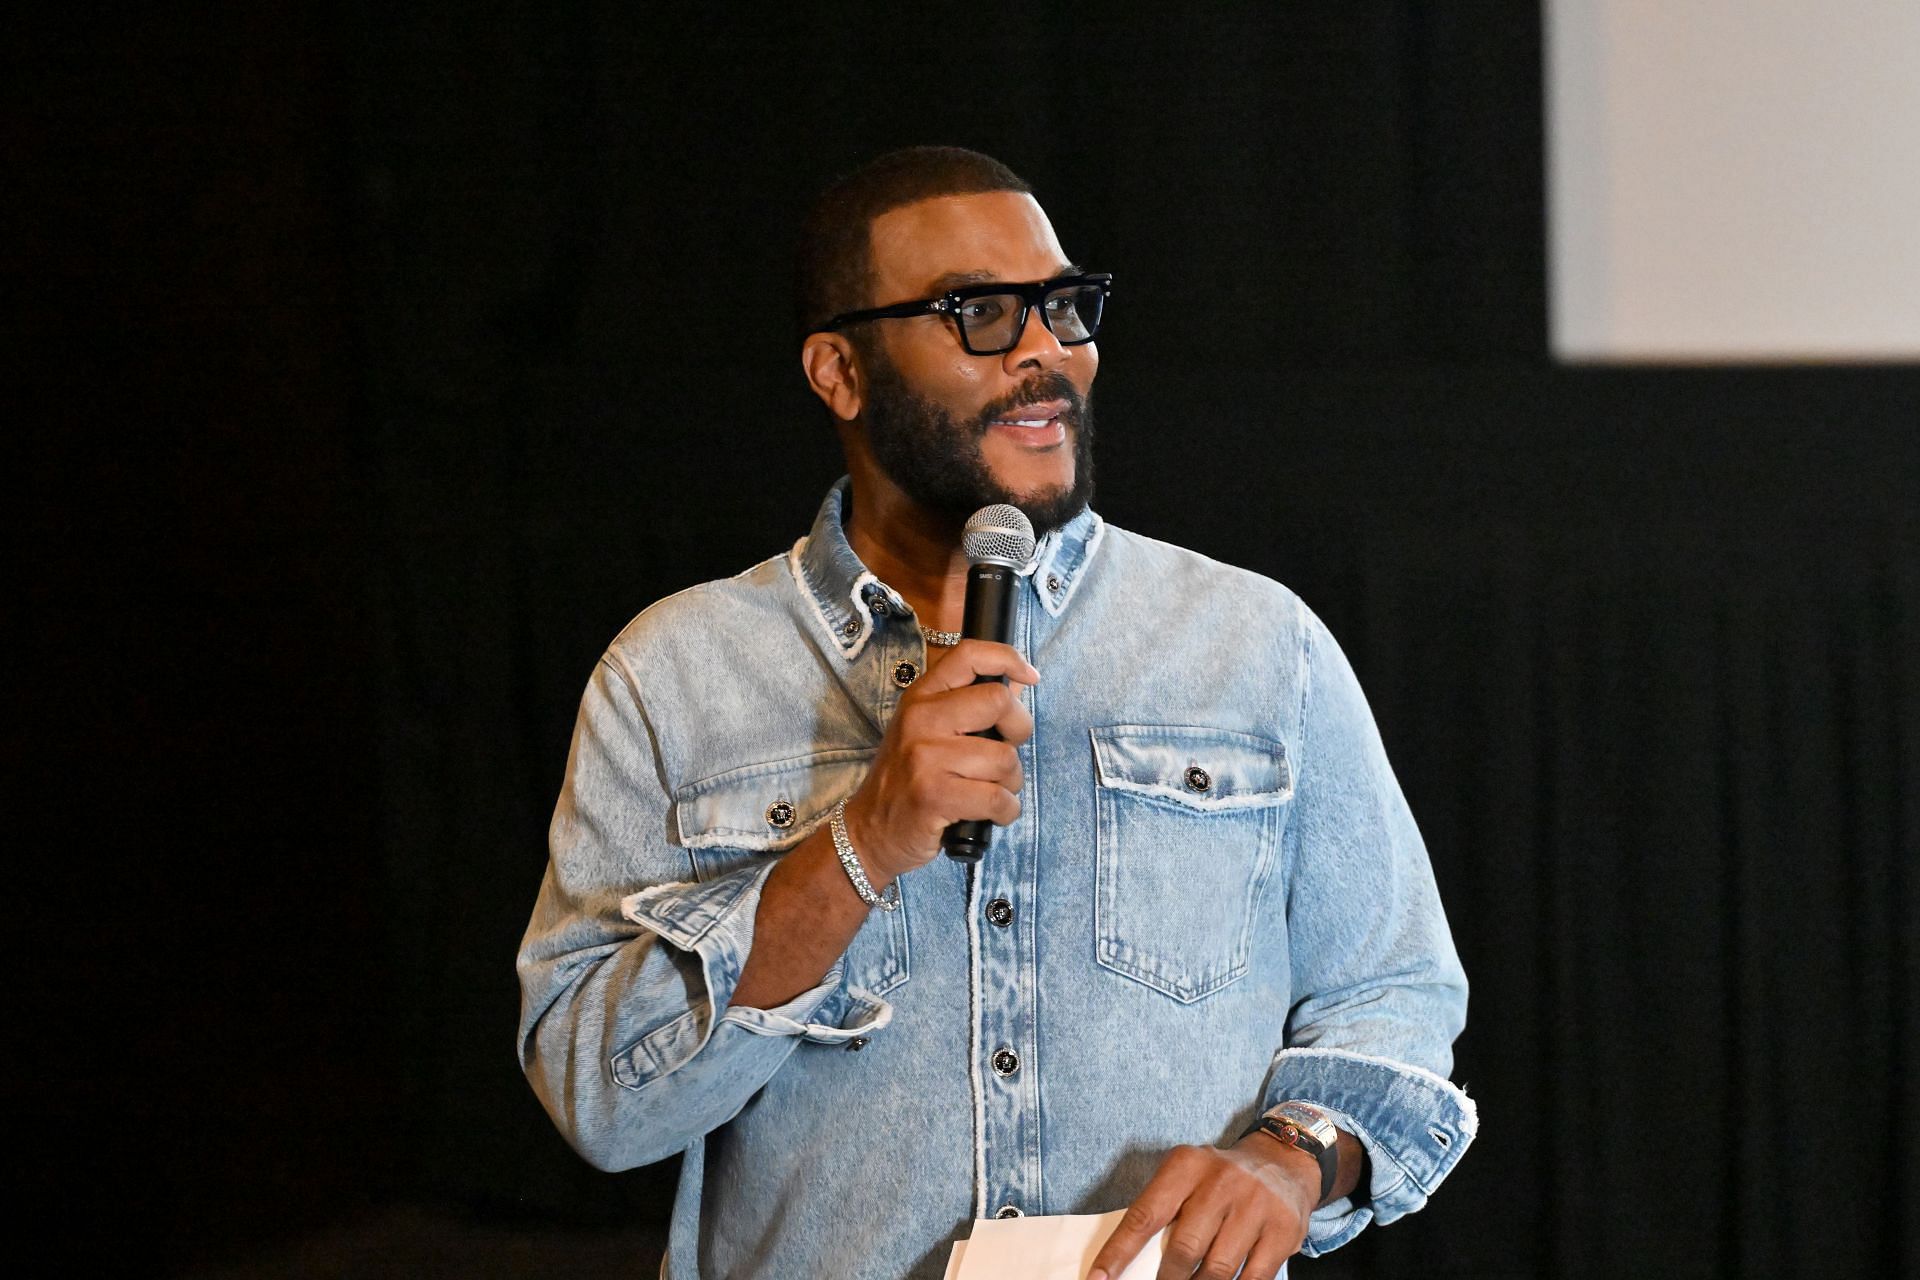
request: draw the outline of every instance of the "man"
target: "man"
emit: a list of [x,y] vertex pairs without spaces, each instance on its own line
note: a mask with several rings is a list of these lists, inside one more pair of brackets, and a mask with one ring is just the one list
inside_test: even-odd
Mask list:
[[[1295,1251],[1320,1252],[1421,1205],[1475,1135],[1473,1104],[1445,1079],[1466,991],[1422,846],[1348,665],[1318,620],[1277,583],[1105,525],[1089,508],[1096,334],[1109,285],[1068,262],[1029,188],[992,159],[956,149],[920,148],[885,155],[829,190],[807,224],[802,253],[802,366],[837,428],[849,471],[792,552],[655,604],[616,638],[587,688],[551,833],[551,863],[522,949],[522,1058],[532,1084],[571,1143],[595,1165],[622,1169],[685,1152],[664,1276],[934,1277],[973,1217],[1131,1209],[1094,1264],[1112,1276],[1165,1226],[1164,1276],[1274,1277]],[[1006,501],[1026,510],[1042,538],[1015,600],[1012,645],[956,640],[965,601],[960,526],[978,506]],[[972,867],[939,854],[942,829],[963,818],[999,823],[985,858]]]

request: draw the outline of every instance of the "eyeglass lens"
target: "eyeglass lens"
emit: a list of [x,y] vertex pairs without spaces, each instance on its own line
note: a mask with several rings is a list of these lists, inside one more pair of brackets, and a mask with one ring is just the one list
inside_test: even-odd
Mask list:
[[[965,298],[956,311],[969,348],[979,354],[997,354],[1017,347],[1026,310],[1022,295],[1009,293]],[[1045,324],[1062,345],[1072,345],[1090,341],[1099,329],[1105,293],[1098,285],[1065,285],[1046,294],[1040,308]]]

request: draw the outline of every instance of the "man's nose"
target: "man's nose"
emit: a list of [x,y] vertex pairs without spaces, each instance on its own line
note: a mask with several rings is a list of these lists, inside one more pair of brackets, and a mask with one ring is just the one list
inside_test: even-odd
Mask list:
[[1062,346],[1044,320],[1039,306],[1029,308],[1019,342],[1002,357],[1009,374],[1024,370],[1051,370],[1057,368],[1071,356],[1069,349]]

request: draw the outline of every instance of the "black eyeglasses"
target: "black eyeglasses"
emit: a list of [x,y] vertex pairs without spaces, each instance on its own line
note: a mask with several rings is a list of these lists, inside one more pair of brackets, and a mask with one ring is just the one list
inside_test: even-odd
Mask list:
[[1103,273],[1065,276],[1027,284],[993,283],[962,287],[932,298],[839,314],[813,332],[832,332],[858,322],[944,313],[956,322],[964,350],[975,356],[1001,355],[1019,345],[1030,311],[1037,306],[1045,326],[1063,347],[1090,343],[1100,328],[1105,302],[1111,291],[1112,275]]

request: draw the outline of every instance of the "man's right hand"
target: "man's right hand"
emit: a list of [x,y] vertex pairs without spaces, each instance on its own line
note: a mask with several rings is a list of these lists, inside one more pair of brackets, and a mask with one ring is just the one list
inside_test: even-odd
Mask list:
[[[1019,816],[1023,772],[1015,749],[1032,737],[1034,722],[1010,684],[973,682],[980,676],[1002,676],[1021,685],[1036,685],[1040,674],[1009,645],[964,639],[904,693],[865,781],[847,803],[845,817],[849,838],[877,890],[938,855],[945,827],[960,820],[983,819],[1007,826]],[[1002,740],[969,736],[988,727],[998,730]]]

